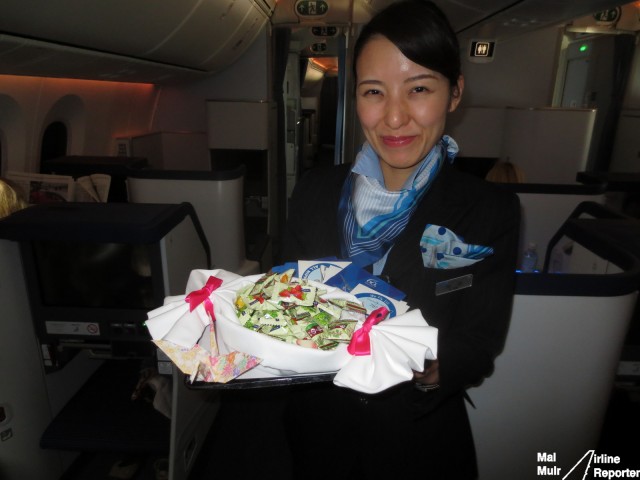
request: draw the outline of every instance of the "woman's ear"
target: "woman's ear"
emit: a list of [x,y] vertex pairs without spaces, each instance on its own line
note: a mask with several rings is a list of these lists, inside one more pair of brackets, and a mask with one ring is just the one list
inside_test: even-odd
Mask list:
[[464,87],[464,78],[461,74],[458,78],[457,83],[451,89],[451,94],[449,107],[448,111],[450,113],[456,110],[461,100]]

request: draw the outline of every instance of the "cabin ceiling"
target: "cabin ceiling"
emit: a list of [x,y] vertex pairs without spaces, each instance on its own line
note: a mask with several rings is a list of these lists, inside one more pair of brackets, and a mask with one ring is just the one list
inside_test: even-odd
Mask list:
[[2,0],[2,14],[0,18],[0,73],[23,75],[47,76],[161,83],[202,78],[228,66],[246,51],[269,21],[276,0],[110,0],[106,1],[68,0]]
[[[486,39],[503,40],[541,28],[557,25],[562,25],[581,17],[629,3],[629,1],[611,0],[433,0],[447,15],[458,35],[461,46],[472,39]],[[340,25],[359,24],[366,23],[373,15],[397,0],[345,0],[341,2],[333,2],[326,0],[330,5],[330,12],[324,17],[301,19],[295,13],[296,0],[280,0],[270,22],[275,25],[290,25],[294,33],[293,37],[301,46],[300,51],[302,55],[315,56],[308,46],[318,41],[311,33],[309,27],[321,23]],[[327,55],[336,54],[331,49],[331,40],[328,40]],[[333,13],[334,3],[341,5]]]
[[462,41],[477,37],[501,39],[512,37],[539,28],[565,24],[574,19],[628,3],[628,1],[612,0],[488,0],[481,1],[462,0],[449,1],[435,0],[451,20],[455,30]]
[[[265,24],[292,28],[292,39],[301,52],[314,42],[310,30],[311,26],[335,26],[340,28],[362,23],[395,0],[323,0],[330,8],[324,16],[301,18],[295,11],[297,0],[182,0],[174,2],[159,2],[155,0],[111,0],[102,2],[82,0],[2,0],[3,12],[0,16],[0,74],[43,76],[146,82],[161,84],[203,78],[229,66],[249,47]],[[472,38],[502,39],[554,24],[562,24],[579,17],[627,3],[614,0],[435,0],[450,19],[462,42]],[[333,56],[332,47],[319,56]],[[325,42],[331,47],[333,42],[329,39]]]

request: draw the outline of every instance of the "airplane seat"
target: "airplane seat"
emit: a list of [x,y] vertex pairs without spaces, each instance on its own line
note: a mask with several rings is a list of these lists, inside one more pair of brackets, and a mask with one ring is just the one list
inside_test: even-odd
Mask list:
[[543,271],[554,270],[551,264],[554,252],[560,241],[564,236],[564,231],[568,222],[574,219],[586,217],[587,218],[621,219],[628,218],[626,215],[611,209],[601,203],[592,201],[585,201],[578,204],[555,234],[550,238],[544,260]]
[[243,186],[245,167],[241,166],[232,170],[207,171],[165,170],[140,169],[130,171],[127,178],[127,187],[129,203],[178,203],[187,202],[193,205],[211,248],[212,268],[221,268],[244,276],[259,273],[262,267],[258,261],[247,258],[244,227],[243,202]]
[[[580,203],[587,201],[604,205],[606,201],[605,183],[588,185],[576,184],[503,183],[499,185],[517,194],[521,205],[521,222],[519,246],[520,255],[528,244],[535,243],[539,251],[540,259],[544,258],[547,248],[551,239],[569,216]],[[520,257],[517,264],[520,265]]]
[[65,175],[72,176],[75,180],[83,176],[95,174],[103,174],[111,176],[111,181],[107,200],[110,202],[125,202],[127,198],[126,183],[126,175],[130,170],[141,169],[148,167],[148,159],[140,157],[104,156],[72,155],[50,159],[42,163],[41,169],[41,173],[46,174]]
[[[112,457],[135,457],[138,465],[155,456],[168,458],[173,480],[185,480],[220,405],[215,395],[203,395],[187,388],[183,374],[169,364],[169,359],[159,355],[144,324],[149,310],[161,306],[165,297],[183,293],[190,271],[211,264],[209,249],[192,204],[154,204],[67,202],[33,205],[0,220],[0,301],[6,314],[0,323],[0,349],[3,353],[0,374],[11,380],[3,385],[0,401],[0,429],[4,443],[0,451],[0,478],[35,478],[46,480],[73,478],[96,460],[110,466]],[[135,403],[132,398],[144,369],[156,370],[171,388],[170,403],[164,394],[161,412],[146,394]]]

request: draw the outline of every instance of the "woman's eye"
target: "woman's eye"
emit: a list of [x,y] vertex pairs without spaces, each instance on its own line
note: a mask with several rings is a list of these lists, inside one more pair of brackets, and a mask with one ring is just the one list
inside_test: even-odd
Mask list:
[[363,92],[363,95],[367,96],[370,95],[379,95],[381,92],[379,90],[375,89],[370,89]]
[[428,92],[430,90],[426,87],[423,86],[413,87],[413,92],[418,93]]

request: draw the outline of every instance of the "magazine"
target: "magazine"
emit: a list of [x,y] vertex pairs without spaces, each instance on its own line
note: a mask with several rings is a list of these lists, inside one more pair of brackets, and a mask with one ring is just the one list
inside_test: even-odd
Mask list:
[[75,201],[80,202],[107,202],[108,198],[111,180],[111,176],[104,174],[93,174],[80,177],[76,180]]
[[76,181],[72,176],[10,171],[6,173],[6,178],[10,180],[24,197],[29,204],[53,203],[58,202],[107,202],[111,180],[111,176],[104,174],[95,174],[79,177]]

